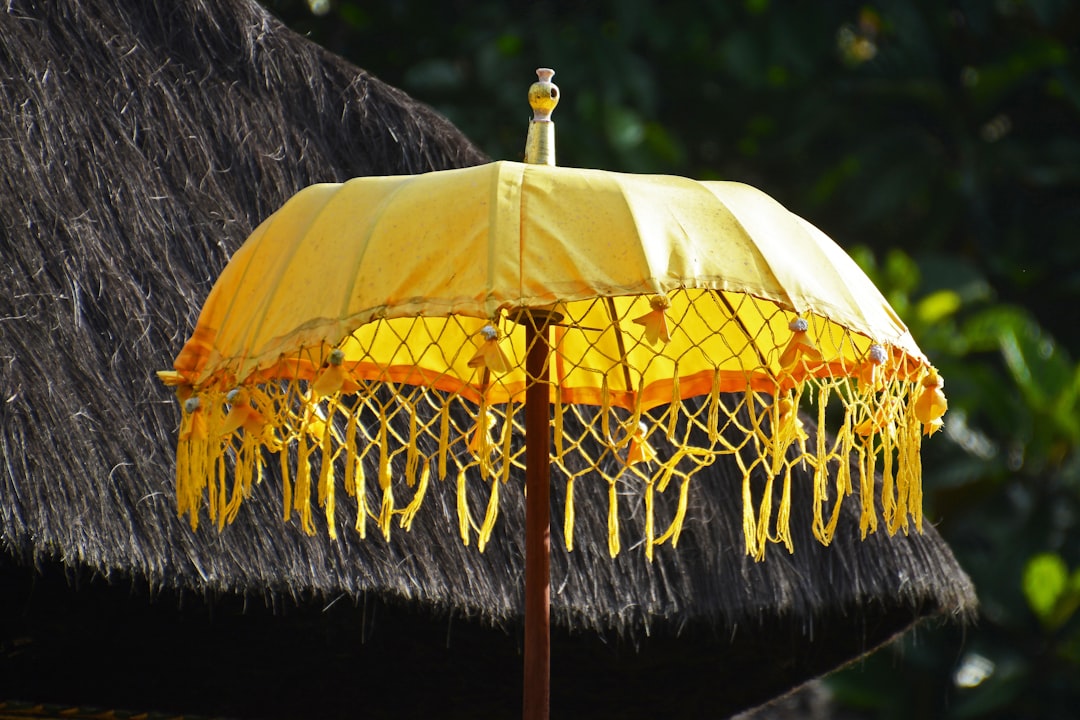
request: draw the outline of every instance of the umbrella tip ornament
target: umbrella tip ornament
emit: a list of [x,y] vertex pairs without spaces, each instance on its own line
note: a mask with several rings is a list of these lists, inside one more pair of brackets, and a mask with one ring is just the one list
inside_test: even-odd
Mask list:
[[554,70],[547,68],[539,68],[535,71],[539,79],[530,87],[528,95],[530,105],[534,112],[533,120],[538,122],[549,121],[551,113],[557,105],[559,100],[559,88],[550,81],[554,74]]
[[528,93],[528,100],[534,114],[529,126],[525,151],[525,163],[532,164],[555,165],[555,146],[554,125],[550,115],[557,105],[560,97],[559,89],[551,80],[555,71],[548,68],[537,68],[538,81],[532,84]]

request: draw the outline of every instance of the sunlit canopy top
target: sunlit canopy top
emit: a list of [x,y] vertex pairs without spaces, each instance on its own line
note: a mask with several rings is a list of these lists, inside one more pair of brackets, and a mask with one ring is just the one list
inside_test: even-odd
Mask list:
[[[689,379],[718,364],[728,390],[775,385],[781,354],[792,338],[791,321],[804,317],[833,375],[839,363],[849,369],[864,361],[871,342],[888,347],[903,375],[925,362],[906,327],[854,262],[828,237],[760,191],[745,185],[496,161],[483,166],[412,176],[359,178],[342,184],[315,185],[300,192],[255,231],[223,272],[204,307],[195,333],[176,361],[175,368],[190,385],[237,383],[257,372],[309,377],[333,347],[373,320],[365,344],[380,332],[399,346],[402,335],[426,346],[438,334],[440,350],[416,363],[421,351],[399,349],[379,359],[350,339],[342,346],[351,368],[364,377],[360,362],[375,363],[367,374],[386,379],[388,366],[403,365],[396,379],[423,382],[458,391],[479,381],[479,372],[468,364],[487,324],[512,340],[502,346],[517,366],[524,353],[516,326],[506,320],[518,309],[553,307],[579,329],[556,333],[564,355],[575,356],[574,347],[610,346],[576,369],[576,380],[553,378],[564,388],[578,384],[584,389],[563,399],[588,402],[604,375],[623,377],[626,361],[648,354],[655,377],[666,376],[677,359],[680,374]],[[647,314],[662,302],[674,330],[661,348],[646,340],[647,326],[630,322]],[[608,380],[628,392],[650,386],[652,375],[647,372],[628,381]],[[504,393],[515,394],[525,386],[522,369],[501,379]],[[452,316],[455,321],[438,327],[417,325],[416,316]],[[603,339],[589,328],[609,327],[613,319],[621,330]]]

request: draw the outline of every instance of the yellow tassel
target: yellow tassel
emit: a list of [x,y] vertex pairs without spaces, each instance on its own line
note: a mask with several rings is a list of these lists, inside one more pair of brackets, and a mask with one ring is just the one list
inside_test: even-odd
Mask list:
[[257,459],[261,454],[258,441],[245,432],[240,441],[240,446],[236,452],[233,487],[225,507],[225,520],[227,524],[234,521],[238,513],[242,500],[249,496],[249,490],[255,470]]
[[[217,507],[219,515],[219,532],[223,530],[227,516],[229,489],[228,474],[225,454],[223,450],[224,444],[217,442],[214,447],[222,450],[217,458],[216,468],[218,481],[218,500]],[[235,487],[235,477],[233,481]]]
[[470,542],[470,528],[472,524],[472,519],[468,507],[466,491],[466,477],[465,470],[461,469],[458,473],[457,480],[457,505],[459,525],[459,531],[464,545],[468,546]]
[[[824,474],[822,482],[827,484],[827,463],[831,460],[836,460],[837,465],[835,486],[836,495],[830,517],[821,537],[822,541],[826,544],[830,543],[835,533],[844,499],[852,494],[853,490],[851,478],[851,426],[850,417],[845,407],[845,419],[831,450],[827,452],[824,424],[819,424],[819,468]],[[822,400],[823,406],[827,404],[827,388]],[[824,416],[822,411],[819,416]]]
[[357,499],[357,515],[355,528],[361,539],[366,539],[366,524],[369,513],[367,498],[365,476],[361,456],[354,454],[351,458],[349,465],[353,471],[354,494]]
[[[319,505],[325,505],[334,480],[333,459],[334,461],[333,433],[325,432],[319,443],[321,452],[318,492]],[[331,401],[327,412],[328,426],[336,410],[336,402]]]
[[244,438],[235,452],[235,464],[233,474],[233,484],[224,505],[223,519],[225,524],[231,524],[238,513],[242,500],[248,496],[247,488],[250,485],[254,462],[248,449],[249,440]]
[[670,534],[673,549],[676,548],[681,534],[688,505],[688,495],[690,482],[689,478],[684,478],[680,486],[679,499],[676,512],[675,517],[671,525]]
[[755,560],[763,560],[765,549],[769,537],[768,529],[772,514],[772,497],[774,481],[774,477],[771,473],[766,476],[764,492],[758,510],[758,514],[755,541],[760,553],[755,556]]
[[564,448],[563,444],[564,440],[563,433],[564,409],[559,391],[555,390],[553,433],[553,440],[555,456],[556,460],[561,460],[564,456]]
[[500,480],[504,485],[509,479],[510,471],[512,467],[512,447],[514,435],[514,425],[513,420],[514,404],[511,402],[506,404],[504,411],[502,446],[501,450],[502,458],[501,475]]
[[870,533],[877,532],[877,515],[874,500],[877,450],[874,446],[874,434],[865,437],[859,451],[860,459],[860,474],[862,509],[860,524],[863,540]]
[[650,478],[646,483],[644,503],[645,501],[645,546],[646,558],[651,562],[654,558],[654,548],[657,543],[655,538],[654,487],[654,481]]
[[177,467],[177,492],[178,512],[182,514],[187,511],[192,531],[197,528],[203,490],[207,484],[208,430],[203,400],[199,397],[190,395],[188,387],[180,387],[177,395],[188,395],[183,401],[183,412],[178,444]]
[[188,440],[178,440],[176,455],[175,476],[174,478],[178,517],[182,517],[190,506],[190,500],[188,499],[189,487],[192,481],[189,474],[188,463],[190,444]]
[[319,487],[320,504],[325,508],[328,535],[332,540],[337,538],[335,517],[336,501],[335,496],[334,457],[331,436],[328,432],[322,441],[322,454],[320,470]]
[[425,461],[421,470],[419,478],[419,483],[413,498],[402,512],[399,526],[407,531],[411,529],[411,525],[422,504],[424,498],[428,487],[430,474],[429,467],[429,463]]
[[441,403],[439,411],[440,417],[439,442],[438,451],[439,473],[439,478],[444,481],[447,476],[448,472],[447,464],[449,445],[450,411],[450,402],[446,401]]
[[220,393],[213,393],[213,407],[206,430],[210,439],[210,446],[213,451],[213,461],[214,474],[217,485],[217,498],[216,507],[218,522],[218,531],[224,529],[229,501],[229,476],[226,458],[226,450],[232,447],[231,438],[221,431],[221,426],[225,419],[225,396]]
[[882,515],[889,534],[893,534],[898,525],[902,513],[897,512],[900,498],[900,488],[895,485],[895,476],[893,470],[893,434],[882,434],[879,438],[881,442],[882,468],[882,486],[881,495]]
[[[921,442],[920,425],[916,417],[908,417],[903,427],[903,435],[900,442],[900,464],[898,472],[902,477],[902,481],[907,489],[907,499],[908,503],[906,511],[912,518],[918,531],[922,532],[922,468],[920,460],[920,448]],[[909,415],[914,415],[914,408],[911,407]]]
[[217,415],[216,399],[211,392],[199,398],[201,405],[193,415],[193,433],[200,441],[197,446],[202,452],[202,457],[198,461],[204,477],[208,514],[211,521],[217,522],[219,517],[218,506],[220,496],[219,478],[223,481],[218,467],[222,452],[218,429],[219,423],[215,422]]
[[681,392],[680,388],[678,363],[676,361],[672,377],[672,395],[671,408],[669,412],[669,420],[667,430],[667,439],[672,442],[676,442],[677,422],[679,413],[676,410],[681,407]]
[[379,454],[378,481],[380,489],[385,490],[389,489],[391,484],[390,459],[390,453],[388,441],[387,424],[387,418],[381,418],[378,432]]
[[898,494],[898,510],[899,520],[896,524],[896,530],[901,530],[906,534],[909,528],[909,521],[915,518],[914,498],[920,491],[912,484],[912,476],[908,454],[911,443],[911,436],[909,429],[911,424],[906,417],[902,422],[894,442],[897,454],[895,475]]
[[288,457],[287,441],[279,452],[279,461],[283,487],[283,522],[290,522],[293,510],[293,487],[290,478],[290,471]]
[[[655,492],[664,493],[673,475],[675,469],[680,457],[677,455],[663,465],[657,481],[648,483],[646,487],[646,500],[647,514],[646,518],[647,528],[650,520],[648,509],[651,506],[655,508]],[[676,525],[672,522],[664,533],[653,541],[653,545],[662,545],[674,535]],[[655,510],[653,508],[652,517],[655,525]]]
[[921,436],[914,427],[910,436],[909,455],[909,461],[906,465],[908,475],[907,481],[911,489],[909,497],[912,512],[917,531],[921,533],[923,529],[922,522],[923,518],[922,513],[923,498],[922,491],[922,465],[920,461],[920,450]]
[[[819,388],[817,426],[818,427],[813,480],[814,489],[813,494],[813,514],[812,531],[816,538],[824,545],[828,545],[831,541],[831,535],[827,532],[823,517],[824,504],[827,500],[827,487],[828,479],[827,464],[825,454],[825,412],[828,396],[828,391],[826,383]],[[841,501],[838,496],[837,505]]]
[[222,516],[218,511],[219,500],[221,496],[221,486],[223,482],[217,459],[214,454],[210,451],[211,443],[207,442],[208,456],[206,461],[207,475],[207,488],[206,493],[209,519],[217,525],[220,532]]
[[617,498],[616,484],[613,480],[609,482],[609,503],[608,526],[608,537],[609,553],[612,558],[616,557],[619,553],[621,549],[619,534],[618,503]]
[[192,530],[197,529],[198,519],[198,508],[194,506],[191,498],[194,482],[190,466],[191,444],[189,440],[180,440],[178,444],[176,470],[176,489],[178,518],[187,513],[189,517],[189,522]]
[[769,472],[770,476],[774,477],[779,473],[786,451],[784,417],[791,415],[791,400],[785,397],[774,400],[768,411],[770,423],[771,437],[766,434],[763,438],[770,457]]
[[301,527],[306,534],[315,535],[315,529],[311,515],[311,474],[310,459],[311,447],[308,441],[307,433],[300,432],[297,439],[297,469],[294,493],[294,508],[299,511]]
[[417,479],[417,470],[419,462],[418,439],[418,422],[416,409],[412,408],[409,417],[409,440],[406,452],[406,464],[405,473],[407,486],[411,488],[415,486]]
[[394,508],[394,500],[391,483],[390,464],[390,456],[387,433],[388,420],[385,416],[385,409],[381,409],[378,437],[379,445],[379,468],[378,481],[382,494],[381,505],[377,523],[385,538],[389,540],[390,528],[390,523]]
[[[468,446],[469,451],[481,462],[482,470],[486,470],[490,462],[490,433],[496,423],[496,419],[491,411],[487,408],[486,403],[482,401],[476,416],[476,425]],[[487,463],[483,462],[485,457],[488,458]]]
[[748,555],[752,556],[756,559],[760,559],[757,535],[757,518],[754,508],[751,489],[751,472],[745,467],[741,454],[735,452],[734,457],[742,472],[743,479],[742,492],[742,508],[744,541]]
[[382,532],[384,539],[390,540],[391,523],[394,512],[394,499],[392,486],[388,485],[383,490],[380,511],[378,518],[378,526]]
[[601,388],[601,425],[603,442],[609,446],[614,443],[610,428],[611,407],[610,402],[610,393],[607,375],[602,375]]
[[782,488],[780,505],[778,510],[776,526],[777,530],[776,540],[783,543],[787,549],[789,553],[794,553],[794,548],[790,533],[791,489],[791,466],[787,465],[785,471]]
[[713,371],[712,385],[710,390],[708,412],[708,433],[710,444],[715,445],[719,437],[720,418],[719,420],[721,404],[720,399],[720,372],[718,368]]
[[354,408],[348,411],[344,446],[346,453],[344,482],[347,493],[351,496],[356,496],[357,492],[356,477],[356,462],[357,458],[356,437],[359,410]]
[[564,515],[564,539],[566,547],[568,551],[573,551],[574,547],[574,526],[575,518],[574,491],[575,477],[571,476],[568,480],[566,486],[566,501]]
[[645,383],[644,373],[640,378],[634,394],[634,404],[631,415],[628,422],[624,426],[632,428],[647,428],[647,426],[642,420],[642,399],[645,395],[644,391]]
[[[837,487],[842,488],[845,497],[851,495],[854,489],[851,473],[851,462],[853,447],[852,422],[850,412],[846,412],[844,425],[841,429],[840,437],[838,438],[839,456],[837,475]],[[831,538],[837,524],[840,513],[841,498],[838,496],[828,528],[828,536]]]
[[478,533],[478,550],[482,553],[486,547],[497,518],[499,502],[499,487],[500,483],[496,480],[492,478],[491,487],[491,492],[484,519]]

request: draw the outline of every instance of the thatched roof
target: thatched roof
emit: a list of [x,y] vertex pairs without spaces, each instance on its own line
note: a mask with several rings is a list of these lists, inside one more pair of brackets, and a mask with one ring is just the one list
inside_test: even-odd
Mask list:
[[[486,671],[490,695],[516,703],[516,642],[511,632],[522,616],[521,492],[504,492],[498,530],[484,555],[457,540],[454,484],[434,484],[411,533],[362,540],[344,530],[336,542],[281,522],[278,486],[265,482],[222,534],[205,524],[196,533],[176,517],[172,488],[177,405],[153,374],[171,365],[215,276],[256,223],[304,185],[368,174],[412,173],[482,162],[482,154],[433,111],[293,34],[249,0],[13,1],[0,10],[0,339],[0,568],[33,598],[37,585],[22,572],[33,564],[124,581],[121,593],[92,582],[94,602],[147,604],[146,590],[212,597],[222,606],[233,592],[294,609],[273,626],[286,629],[290,616],[309,632],[316,616],[335,626],[367,627],[349,600],[387,608],[371,626],[386,646],[349,645],[350,659],[315,677],[357,677],[356,668],[388,662],[387,647],[450,646],[439,680],[450,685]],[[793,522],[797,552],[772,551],[765,563],[754,563],[742,550],[740,485],[732,468],[716,467],[695,483],[680,547],[661,549],[651,565],[638,547],[608,559],[605,517],[587,518],[590,492],[606,508],[606,488],[578,486],[577,550],[569,554],[553,542],[554,706],[592,692],[624,708],[714,707],[719,715],[759,702],[867,651],[925,616],[965,613],[975,604],[971,585],[937,534],[858,539],[858,499],[849,499],[843,530],[828,549],[812,541],[804,501]],[[1,689],[38,689],[34,653],[4,653]],[[146,647],[155,611],[171,628],[175,603],[139,615],[147,626],[133,638],[116,629],[109,634],[153,668]],[[192,662],[227,662],[229,641],[207,642]],[[330,622],[317,611],[338,596],[355,612]],[[297,669],[297,691],[313,703],[326,694],[304,692],[305,673]],[[76,643],[81,631],[65,625],[53,634]],[[626,538],[640,537],[627,500]],[[177,681],[181,699],[198,682],[190,675]],[[324,652],[345,650],[322,632]],[[807,499],[810,485],[801,481],[794,493]],[[235,697],[252,696],[240,678]],[[266,662],[288,662],[265,649]],[[558,483],[552,503],[561,512]]]

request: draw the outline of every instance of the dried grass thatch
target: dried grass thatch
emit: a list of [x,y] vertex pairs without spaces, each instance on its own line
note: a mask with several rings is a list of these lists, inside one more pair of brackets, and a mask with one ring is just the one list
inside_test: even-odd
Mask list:
[[[379,603],[409,620],[384,624],[438,646],[449,638],[451,652],[436,674],[450,688],[483,671],[516,703],[514,641],[491,626],[515,627],[522,608],[521,494],[504,492],[500,524],[484,555],[457,541],[454,486],[435,484],[411,532],[361,540],[347,531],[335,542],[282,523],[276,485],[264,482],[235,523],[219,534],[208,526],[194,533],[176,515],[171,485],[177,404],[152,374],[171,365],[217,272],[258,221],[305,184],[368,174],[412,173],[482,162],[483,155],[433,111],[288,31],[249,0],[12,1],[0,10],[0,339],[0,533],[3,576],[35,598],[25,567],[54,563],[71,571],[123,578],[138,592],[124,601],[96,584],[95,602],[146,604],[145,591],[241,594],[295,602],[290,616],[311,624],[312,598],[349,597]],[[651,565],[637,548],[608,559],[605,517],[588,519],[589,492],[606,508],[606,488],[578,486],[578,549],[569,555],[553,542],[554,685],[556,696],[618,698],[622,716],[709,705],[719,716],[761,701],[873,648],[925,616],[967,613],[975,604],[971,585],[938,535],[857,538],[857,502],[848,503],[846,524],[829,549],[811,540],[807,502],[795,502],[796,553],[772,552],[765,563],[755,563],[742,552],[740,475],[718,467],[696,484],[679,549],[661,548]],[[353,643],[351,660],[316,677],[354,677],[363,664],[385,663],[394,646],[416,653],[410,643],[387,642],[376,661]],[[34,677],[33,653],[5,651],[6,678]],[[333,717],[332,706],[312,706],[312,716]],[[218,649],[201,648],[227,663],[224,639]],[[131,649],[149,669],[152,651]],[[809,483],[798,483],[795,494],[808,501]],[[641,534],[630,518],[626,538]],[[192,676],[176,681],[194,693]],[[363,691],[368,708],[377,695]]]

